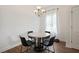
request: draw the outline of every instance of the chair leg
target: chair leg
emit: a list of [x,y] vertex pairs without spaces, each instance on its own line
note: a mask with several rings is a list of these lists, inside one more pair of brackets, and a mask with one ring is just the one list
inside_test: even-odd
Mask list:
[[55,54],[55,48],[53,43],[53,48]]
[[22,45],[21,47],[21,54],[22,52]]
[[27,53],[28,51],[28,45],[27,47]]
[[48,49],[45,49],[48,51],[53,53],[55,52]]
[[[22,47],[23,49],[23,46],[19,47],[21,48],[21,53],[24,53]],[[27,47],[27,52],[29,52],[30,47]]]
[[[55,53],[55,49],[53,44],[53,49],[54,51],[49,50],[49,47],[48,47],[44,49],[50,52]],[[47,50],[47,48],[48,48],[48,49]]]
[[55,52],[48,49],[44,49],[48,51],[48,54],[50,52],[55,53]]
[[27,52],[29,52],[30,46],[27,47]]

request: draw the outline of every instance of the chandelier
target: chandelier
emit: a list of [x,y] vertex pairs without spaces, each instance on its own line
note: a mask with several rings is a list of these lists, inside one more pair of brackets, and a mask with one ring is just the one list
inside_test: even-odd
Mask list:
[[45,12],[46,14],[46,10],[44,9],[40,6],[36,7],[36,9],[34,11],[34,13],[38,16],[42,16]]

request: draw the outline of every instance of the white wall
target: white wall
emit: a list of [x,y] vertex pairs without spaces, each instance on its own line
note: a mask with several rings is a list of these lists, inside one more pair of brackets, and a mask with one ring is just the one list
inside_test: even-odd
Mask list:
[[68,6],[62,6],[64,7],[60,7],[58,11],[58,17],[59,25],[58,23],[59,27],[59,33],[60,37],[59,35],[60,39],[60,40],[65,41],[68,39],[70,39],[70,7]]
[[71,47],[71,10],[72,6],[63,6],[59,8],[58,15],[58,20],[59,26],[58,24],[59,27],[59,31],[58,29],[59,33],[59,39],[62,41],[66,42],[66,47]]
[[39,20],[33,13],[33,6],[0,6],[0,52],[5,51],[5,50],[13,47],[19,44],[20,44],[20,39],[18,37],[19,34],[26,32],[30,30],[32,30],[36,31],[38,28],[39,24]]
[[72,22],[71,15],[71,8],[75,6],[64,6],[60,8],[59,13],[59,20],[58,18],[59,21],[59,25],[60,23],[59,28],[59,37],[61,41],[65,41],[66,43],[66,47],[72,48],[71,45],[71,39],[72,41],[71,36],[71,27],[72,23],[70,22]]

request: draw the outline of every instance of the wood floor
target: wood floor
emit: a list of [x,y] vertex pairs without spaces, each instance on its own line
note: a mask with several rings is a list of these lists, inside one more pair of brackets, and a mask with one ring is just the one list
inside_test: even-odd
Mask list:
[[[74,48],[69,48],[65,47],[65,42],[61,42],[57,43],[55,41],[54,45],[55,49],[55,53],[79,53],[79,50],[73,49]],[[18,46],[9,50],[8,50],[2,53],[20,53],[21,52],[21,46],[22,45]],[[25,53],[27,53],[27,48],[23,47],[23,50],[22,51]],[[31,49],[32,48],[29,48],[29,52]]]

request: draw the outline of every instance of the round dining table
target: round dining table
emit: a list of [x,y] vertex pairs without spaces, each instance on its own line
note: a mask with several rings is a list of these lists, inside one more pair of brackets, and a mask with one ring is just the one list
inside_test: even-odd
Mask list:
[[41,33],[42,32],[32,32],[34,33],[30,33],[29,32],[28,37],[31,38],[35,40],[35,47],[38,47],[40,50],[41,46],[43,48],[40,44],[41,42],[42,44],[44,40],[48,38],[50,38],[50,34],[45,32]]

